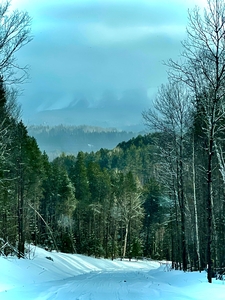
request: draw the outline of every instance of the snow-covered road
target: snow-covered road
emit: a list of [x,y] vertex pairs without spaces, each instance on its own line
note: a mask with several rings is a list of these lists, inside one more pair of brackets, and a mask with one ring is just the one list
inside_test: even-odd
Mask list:
[[151,261],[113,261],[77,255],[58,253],[50,253],[40,248],[35,250],[35,254],[31,260],[19,260],[15,258],[7,259],[0,257],[1,270],[0,275],[0,299],[5,300],[108,300],[191,300],[212,300],[224,300],[225,290],[225,284],[220,281],[216,281],[211,285],[207,283],[206,273],[173,271],[168,271],[167,265],[161,265],[157,262]]
[[9,300],[20,300],[18,299],[29,300],[33,299],[40,300],[63,300],[61,299],[70,300],[94,300],[105,299],[109,300],[126,299],[141,299],[139,300],[150,299],[149,295],[158,294],[156,285],[153,290],[154,283],[148,273],[140,271],[128,272],[121,271],[107,272],[99,272],[95,271],[88,274],[84,274],[63,280],[53,281],[40,284],[26,285],[20,286],[1,294],[1,299]]
[[122,299],[149,299],[146,294],[146,290],[149,285],[147,278],[141,273],[136,272],[122,273],[121,272],[105,273],[93,272],[93,273],[77,276],[65,282],[60,282],[58,286],[50,286],[44,291],[40,294],[38,299],[68,299],[85,300],[90,299],[94,300],[105,299],[109,300]]
[[[123,271],[105,272],[95,272],[97,271],[87,274],[79,275],[68,279],[37,284],[25,285],[9,290],[1,295],[1,299],[10,300],[16,299],[31,300],[97,300],[101,299],[110,300],[138,300],[161,299],[194,299],[182,294],[180,288],[173,287],[168,284],[162,283],[160,284],[151,274],[151,272],[136,271],[132,272]],[[169,292],[174,298],[163,298],[164,294]]]

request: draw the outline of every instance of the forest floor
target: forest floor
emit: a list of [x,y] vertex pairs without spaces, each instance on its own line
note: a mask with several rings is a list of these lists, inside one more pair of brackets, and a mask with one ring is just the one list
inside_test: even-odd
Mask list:
[[0,273],[0,300],[49,300],[101,300],[105,299],[110,300],[156,300],[160,299],[171,300],[192,299],[196,300],[219,299],[225,299],[225,282],[218,280],[214,280],[212,284],[207,284],[206,272],[186,272],[170,270],[168,262],[163,263],[152,261],[128,261],[97,259],[75,254],[68,254],[53,252],[49,252],[37,247],[32,247],[29,255],[30,259],[19,259],[11,257],[9,258],[0,257],[1,272]]

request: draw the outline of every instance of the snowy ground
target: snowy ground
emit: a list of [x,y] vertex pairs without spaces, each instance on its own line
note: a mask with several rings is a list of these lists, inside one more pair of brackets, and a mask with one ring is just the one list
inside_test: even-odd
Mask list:
[[15,258],[7,258],[0,257],[0,263],[1,267],[0,276],[0,300],[85,300],[89,299],[96,300],[135,300],[154,300],[162,299],[169,300],[192,299],[196,300],[219,299],[225,299],[225,282],[214,280],[213,284],[208,284],[206,278],[206,273],[185,273],[178,271],[168,271],[167,265],[156,262],[144,261],[122,261],[113,261],[82,256],[58,253],[51,253],[39,248],[33,248],[30,260],[19,260]]

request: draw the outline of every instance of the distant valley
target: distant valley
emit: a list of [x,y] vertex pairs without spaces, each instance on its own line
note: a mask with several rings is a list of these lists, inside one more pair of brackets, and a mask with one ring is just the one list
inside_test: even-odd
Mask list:
[[36,126],[32,125],[27,127],[29,135],[33,136],[37,140],[40,150],[46,152],[51,160],[58,156],[63,152],[67,154],[72,154],[76,155],[80,151],[86,152],[97,151],[102,148],[111,149],[115,148],[119,143],[123,141],[127,141],[132,138],[137,136],[139,134],[134,132],[120,131],[116,129],[110,128],[107,129],[99,127],[87,126],[67,126],[63,125],[53,126],[46,126],[42,125]]
[[88,94],[77,94],[73,101],[59,105],[57,101],[51,105],[45,104],[38,109],[29,112],[26,122],[29,134],[35,137],[41,150],[46,152],[49,155],[50,159],[54,158],[64,152],[67,154],[75,154],[81,151],[87,152],[96,151],[102,148],[113,149],[119,143],[123,141],[127,141],[141,133],[144,133],[144,125],[142,115],[142,111],[148,107],[149,99],[145,90],[139,89],[135,89],[125,91],[119,95],[111,91],[105,91],[101,97],[97,99]]

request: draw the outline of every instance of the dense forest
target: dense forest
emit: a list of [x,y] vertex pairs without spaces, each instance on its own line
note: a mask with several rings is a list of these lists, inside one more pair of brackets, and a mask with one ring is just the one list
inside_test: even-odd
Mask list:
[[154,102],[154,108],[143,112],[143,118],[150,133],[145,135],[140,135],[125,142],[120,143],[112,149],[102,149],[88,153],[80,151],[77,155],[67,155],[62,153],[51,162],[45,152],[41,152],[35,139],[29,135],[27,129],[18,117],[15,101],[2,76],[0,83],[0,230],[0,252],[5,255],[13,251],[20,257],[24,257],[26,250],[26,243],[33,243],[49,249],[111,258],[120,257],[149,257],[153,259],[164,259],[172,261],[172,267],[185,270],[201,270],[207,268],[208,281],[212,283],[212,278],[216,270],[225,267],[225,221],[225,161],[224,157],[225,87],[225,57],[224,20],[225,3],[218,1],[210,0],[203,16],[197,8],[189,13],[189,25],[186,39],[183,43],[182,61],[168,61],[168,83],[160,87]]
[[[92,153],[79,152],[76,156],[63,154],[50,162],[47,155],[39,150],[36,140],[28,135],[27,130],[22,122],[18,122],[8,114],[7,107],[2,106],[9,123],[7,129],[8,143],[4,143],[6,148],[2,153],[1,196],[1,216],[0,229],[2,233],[2,253],[6,254],[10,251],[16,251],[19,256],[23,257],[25,253],[25,243],[33,243],[44,247],[50,250],[54,249],[66,252],[73,252],[113,258],[118,257],[148,256],[154,258],[167,257],[166,243],[162,254],[156,238],[159,229],[158,223],[163,222],[165,217],[167,204],[163,196],[163,190],[156,178],[156,149],[154,145],[155,135],[139,136],[121,144],[112,150],[102,149]],[[3,98],[5,93],[2,87]]]
[[82,126],[66,126],[61,124],[57,126],[32,125],[27,127],[28,134],[36,139],[41,150],[46,152],[50,160],[54,159],[58,156],[63,152],[67,154],[72,154],[76,155],[80,151],[87,152],[96,151],[102,148],[113,149],[118,143],[122,141],[126,141],[138,135],[133,132],[120,131],[116,129],[110,128],[104,128],[84,125]]

